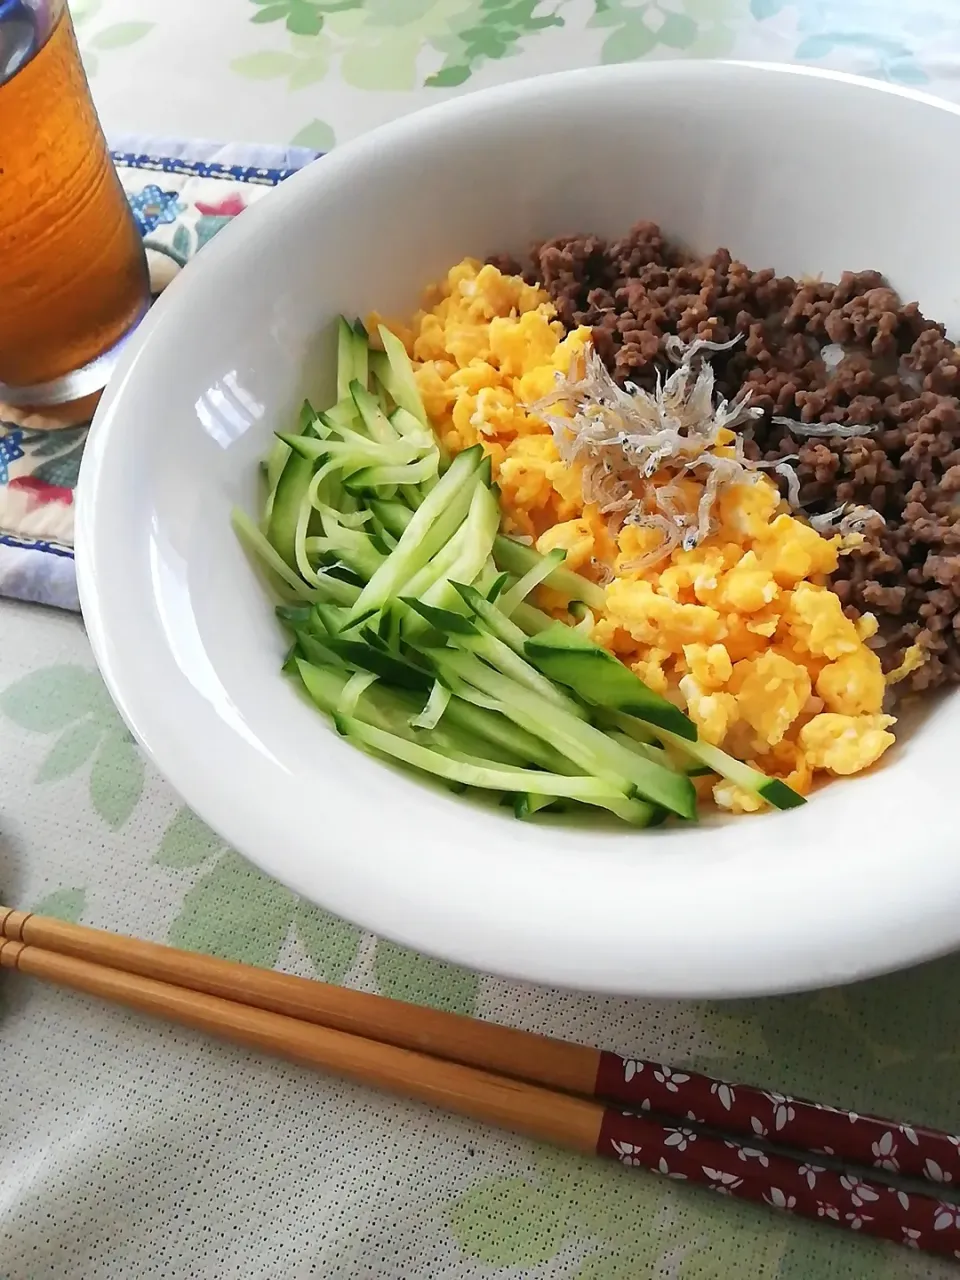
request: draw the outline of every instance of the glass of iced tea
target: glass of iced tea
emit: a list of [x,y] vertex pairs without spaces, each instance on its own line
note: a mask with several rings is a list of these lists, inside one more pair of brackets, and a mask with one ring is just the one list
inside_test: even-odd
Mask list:
[[119,349],[149,308],[149,286],[143,246],[111,159],[89,92],[65,0],[0,0],[0,402],[30,407],[65,404],[100,390],[107,382]]

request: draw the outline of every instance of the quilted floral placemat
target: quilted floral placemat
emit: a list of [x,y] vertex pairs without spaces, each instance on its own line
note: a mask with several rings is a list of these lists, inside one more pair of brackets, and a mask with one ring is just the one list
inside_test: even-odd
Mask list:
[[[132,138],[115,139],[114,160],[147,250],[152,290],[158,294],[223,226],[320,153],[304,147],[279,148]],[[34,417],[13,414],[0,406],[0,595],[75,609],[79,609],[73,557],[73,500],[88,424],[50,430]]]

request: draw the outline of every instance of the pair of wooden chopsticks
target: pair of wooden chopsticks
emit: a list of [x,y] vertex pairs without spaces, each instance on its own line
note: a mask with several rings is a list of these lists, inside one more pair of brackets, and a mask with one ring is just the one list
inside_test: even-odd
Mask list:
[[960,1208],[923,1191],[888,1181],[892,1175],[928,1181],[932,1167],[940,1181],[960,1180],[960,1138],[924,1128],[851,1113],[575,1044],[304,979],[95,930],[0,906],[0,966],[91,994],[536,1138],[700,1184],[712,1189],[941,1254],[960,1257]]

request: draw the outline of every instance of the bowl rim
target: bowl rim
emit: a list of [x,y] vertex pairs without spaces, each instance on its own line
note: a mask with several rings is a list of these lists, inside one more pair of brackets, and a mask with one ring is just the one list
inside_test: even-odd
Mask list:
[[[95,658],[118,711],[154,765],[193,810],[246,857],[299,894],[305,889],[292,870],[246,844],[235,823],[208,804],[202,780],[187,776],[169,756],[156,749],[150,718],[150,699],[128,684],[119,655],[110,641],[109,609],[97,568],[104,534],[100,529],[98,494],[106,451],[130,385],[158,326],[191,298],[246,241],[255,242],[265,221],[300,201],[313,188],[336,180],[338,170],[417,133],[435,120],[465,118],[484,106],[532,98],[560,83],[721,75],[734,70],[841,83],[858,89],[914,101],[959,116],[960,106],[914,89],[820,68],[744,60],[703,61],[679,59],[562,71],[497,86],[437,103],[366,133],[291,177],[268,200],[251,207],[205,247],[203,258],[159,300],[126,351],[96,413],[82,462],[76,501],[76,563],[81,608]],[[671,972],[640,976],[623,968],[581,982],[567,969],[558,977],[556,965],[524,948],[514,948],[513,958],[501,960],[503,938],[494,927],[485,939],[467,936],[437,946],[388,902],[342,912],[362,927],[426,953],[511,979],[613,994],[687,998],[743,997],[807,989],[879,974],[940,955],[960,945],[960,921],[928,920],[931,910],[914,912],[912,931],[891,916],[882,946],[863,929],[856,937],[863,949],[855,954],[847,943],[843,955],[825,956],[820,945],[801,953],[789,947],[782,956],[763,956],[749,976],[739,962],[733,977],[714,956],[709,964],[686,960]],[[338,909],[328,896],[323,905]],[[774,815],[752,821],[772,822]]]

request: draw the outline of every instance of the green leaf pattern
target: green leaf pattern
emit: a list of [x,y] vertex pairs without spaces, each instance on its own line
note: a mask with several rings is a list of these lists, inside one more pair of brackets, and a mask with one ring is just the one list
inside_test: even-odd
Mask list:
[[101,727],[90,717],[76,721],[64,729],[41,764],[35,776],[35,782],[53,782],[69,776],[88,760],[99,744],[102,733]]
[[296,936],[303,950],[309,958],[317,976],[328,982],[341,983],[356,960],[361,934],[356,927],[333,915],[300,899],[294,906],[293,919]]
[[391,942],[381,939],[377,944],[375,970],[379,991],[392,998],[413,1003],[430,1005],[453,1013],[470,1014],[474,1011],[479,981],[476,973],[451,964],[431,959]]
[[41,668],[14,682],[0,693],[0,713],[30,734],[57,735],[34,776],[37,783],[60,782],[76,773],[93,756],[88,785],[92,807],[108,826],[117,830],[128,820],[140,800],[145,776],[143,758],[120,719],[96,671],[73,664],[59,664]]
[[509,1177],[480,1183],[458,1199],[450,1209],[450,1225],[463,1251],[470,1257],[491,1266],[500,1267],[535,1266],[548,1261],[557,1253],[567,1232],[566,1219],[562,1205],[541,1187],[521,1177]]
[[31,908],[34,913],[52,917],[72,923],[78,922],[83,914],[86,898],[86,891],[81,888],[61,888],[46,895]]
[[330,0],[251,0],[250,22],[267,28],[279,23],[291,35],[288,51],[271,47],[234,58],[230,65],[237,74],[253,79],[282,80],[294,92],[323,80],[334,67],[344,83],[360,90],[408,92],[419,87],[449,89],[463,85],[487,64],[510,58],[533,47],[544,33],[588,20],[588,27],[607,30],[599,57],[606,62],[619,62],[647,56],[723,56],[734,47],[734,21],[745,13],[748,0],[593,0],[592,13],[581,0]]
[[[301,899],[259,872],[224,843],[187,808],[181,808],[167,826],[153,860],[155,865],[175,872],[203,870],[184,897],[183,906],[170,928],[169,939],[176,946],[274,968],[285,943],[294,938],[316,975],[326,981],[342,982],[357,960],[363,934],[355,926]],[[425,957],[381,939],[375,942],[374,971],[379,992],[395,998],[466,1014],[474,1013],[480,978],[475,973]]]
[[182,908],[170,929],[169,940],[175,946],[271,969],[277,962],[281,946],[289,929],[295,896],[272,880],[264,876],[232,850],[220,856],[210,871],[201,876],[185,896]]
[[95,77],[99,68],[99,58],[101,54],[125,49],[144,40],[157,24],[149,21],[126,21],[109,24],[94,29],[97,17],[102,7],[102,0],[77,0],[69,6],[77,33],[84,67],[88,78]]
[[154,859],[156,865],[174,870],[189,869],[200,865],[220,850],[223,844],[217,836],[185,806],[180,809],[166,829]]
[[130,21],[117,23],[102,28],[93,35],[90,40],[91,46],[98,50],[108,50],[122,48],[138,42],[148,35],[154,26],[153,22]]
[[601,51],[601,61],[605,63],[627,62],[648,56],[672,56],[718,57],[727,55],[733,48],[735,40],[734,20],[743,12],[739,0],[683,0],[679,7],[668,0],[598,0],[591,25],[609,30]]
[[335,132],[331,125],[322,119],[314,118],[300,128],[294,136],[290,139],[291,145],[302,146],[325,152],[332,150],[336,144]]

